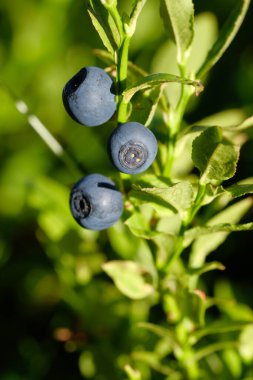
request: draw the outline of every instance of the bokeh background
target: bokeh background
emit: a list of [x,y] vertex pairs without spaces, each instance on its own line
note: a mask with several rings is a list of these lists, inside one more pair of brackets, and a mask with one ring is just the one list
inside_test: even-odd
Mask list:
[[[54,155],[30,126],[25,115],[20,114],[15,106],[15,97],[22,98],[80,167],[83,173],[98,172],[113,176],[113,170],[106,155],[106,141],[113,127],[113,122],[94,129],[82,127],[70,119],[63,108],[61,96],[63,86],[81,67],[89,65],[106,66],[93,53],[93,49],[103,47],[88,18],[85,1],[79,0],[1,0],[0,5],[0,341],[1,348],[0,380],[78,379],[93,378],[99,380],[124,378],[119,368],[130,348],[141,341],[152,347],[152,341],[147,340],[145,334],[132,328],[135,323],[146,318],[151,305],[143,301],[130,301],[121,295],[101,271],[101,263],[107,259],[128,258],[135,254],[136,240],[115,239],[112,232],[98,234],[80,229],[71,218],[68,207],[68,194],[71,186],[78,178],[72,167]],[[219,120],[234,124],[253,114],[253,4],[236,39],[206,81],[205,91],[190,108],[186,118],[190,124],[220,111]],[[253,232],[233,234],[214,254],[213,258],[223,262],[227,268],[225,273],[205,276],[206,284],[233,293],[246,309],[253,308],[252,258]],[[131,46],[130,58],[149,72],[173,71],[173,49],[165,33],[159,15],[158,0],[148,0]],[[218,27],[223,23],[236,0],[195,0],[195,9],[199,18],[198,27],[208,46],[216,36]],[[249,140],[243,147],[236,179],[253,177],[253,141]],[[120,8],[128,11],[131,1],[119,0]],[[196,61],[206,52],[195,46]],[[151,318],[157,318],[158,311],[151,308]],[[252,210],[246,217],[245,221],[253,220]]]

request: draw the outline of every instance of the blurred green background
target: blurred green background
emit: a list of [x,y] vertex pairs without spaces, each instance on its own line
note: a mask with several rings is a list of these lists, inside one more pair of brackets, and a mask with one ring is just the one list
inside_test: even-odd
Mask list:
[[[121,295],[99,268],[106,259],[128,258],[134,255],[136,249],[145,249],[132,237],[132,243],[125,239],[126,232],[120,236],[121,226],[100,234],[82,230],[73,221],[68,208],[68,196],[71,185],[79,179],[74,172],[55,156],[29,125],[25,116],[17,111],[12,93],[24,100],[57,139],[82,168],[83,174],[94,172],[116,175],[106,155],[106,141],[113,127],[113,122],[94,129],[82,127],[70,119],[63,108],[61,96],[63,86],[81,67],[89,65],[105,66],[93,55],[93,49],[103,47],[91,24],[83,0],[0,0],[0,234],[0,292],[1,380],[77,379],[92,378],[99,380],[124,378],[119,369],[131,347],[143,344],[152,347],[152,339],[133,327],[137,322],[145,320],[151,307],[151,319],[159,320],[159,312],[146,301],[130,301]],[[253,8],[251,4],[247,18],[234,42],[208,78],[205,91],[189,110],[186,118],[190,123],[214,113],[230,109],[225,118],[235,124],[253,113]],[[238,300],[253,308],[252,260],[253,232],[242,233],[231,236],[212,257],[223,262],[227,269],[225,273],[205,276],[207,286],[213,292],[214,284],[229,283]],[[164,52],[169,44],[159,17],[158,0],[148,0],[131,46],[131,59],[150,72],[171,71],[175,65],[169,48],[168,58]],[[195,0],[195,5],[199,29],[210,44],[236,0]],[[253,140],[243,146],[236,180],[253,176]],[[119,1],[121,9],[129,9],[130,1]],[[204,53],[196,45],[195,60]],[[252,222],[253,211],[244,220]],[[122,241],[114,241],[115,230]]]

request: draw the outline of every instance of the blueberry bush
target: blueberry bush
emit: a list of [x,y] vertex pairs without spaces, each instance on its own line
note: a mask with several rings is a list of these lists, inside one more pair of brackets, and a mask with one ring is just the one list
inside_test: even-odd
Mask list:
[[16,2],[16,7],[4,0],[0,6],[0,15],[3,21],[0,54],[3,58],[0,79],[2,154],[0,219],[3,224],[0,238],[2,363],[1,380],[78,379],[172,380],[253,379],[253,319],[251,254],[253,225],[252,200],[253,186],[252,165],[253,109],[252,105],[253,67],[252,38],[249,32],[252,14],[250,0],[211,2],[194,0],[88,0],[84,3],[69,0],[31,1],[24,5]]

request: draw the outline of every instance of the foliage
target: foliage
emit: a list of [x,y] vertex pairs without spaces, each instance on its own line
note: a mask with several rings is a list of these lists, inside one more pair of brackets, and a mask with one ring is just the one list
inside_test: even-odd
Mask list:
[[[249,0],[238,0],[215,38],[217,27],[215,5],[203,4],[189,0],[134,0],[90,0],[85,3],[66,1],[14,3],[4,0],[0,6],[2,20],[0,48],[1,65],[0,88],[1,109],[0,124],[2,161],[0,190],[1,198],[0,216],[2,224],[0,242],[3,349],[4,367],[0,376],[1,380],[57,378],[86,379],[174,380],[197,379],[249,379],[253,377],[252,360],[253,317],[251,291],[229,276],[229,267],[233,263],[225,256],[237,246],[235,268],[247,268],[249,248],[243,239],[252,239],[252,203],[253,181],[251,177],[252,119],[252,54],[245,48],[235,65],[231,65],[230,45],[242,25],[241,34],[248,24],[242,24],[248,9],[252,14]],[[84,65],[102,65],[114,79],[117,87],[117,115],[104,126],[89,129],[75,123],[65,114],[61,101],[61,92],[66,81]],[[93,172],[101,172],[112,178],[124,194],[125,210],[122,219],[107,231],[97,232],[83,229],[71,218],[68,202],[70,188],[81,176]],[[105,142],[118,122],[137,121],[151,128],[159,142],[159,153],[150,170],[142,175],[119,174],[109,163]],[[234,72],[238,78],[233,82],[239,101],[224,99],[224,88],[230,88]],[[222,19],[232,4],[228,1],[218,15]],[[235,102],[240,109],[224,109]],[[239,46],[241,40],[235,40],[231,46]],[[208,73],[216,65],[212,75]]]

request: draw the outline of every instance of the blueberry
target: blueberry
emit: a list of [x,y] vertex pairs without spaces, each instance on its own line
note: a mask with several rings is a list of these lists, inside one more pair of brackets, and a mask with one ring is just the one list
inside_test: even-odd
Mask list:
[[103,70],[99,68],[91,66],[83,68],[72,78],[68,81],[63,90],[63,102],[66,109],[70,116],[76,121],[83,125],[91,127],[100,125],[108,121],[113,115],[116,109],[116,105],[113,82],[110,76]]
[[129,123],[122,124],[117,127],[112,134],[109,140],[108,147],[108,151],[113,164],[120,172],[131,174],[135,174],[143,172],[151,165],[155,158],[157,153],[157,141],[153,133],[147,128],[141,124],[136,122],[127,122]]
[[84,177],[75,184],[70,195],[70,206],[72,214],[76,221],[83,227],[93,230],[102,230],[107,228],[114,224],[121,216],[123,209],[123,202],[121,193],[115,186],[114,182],[108,178],[100,174],[91,174]]

